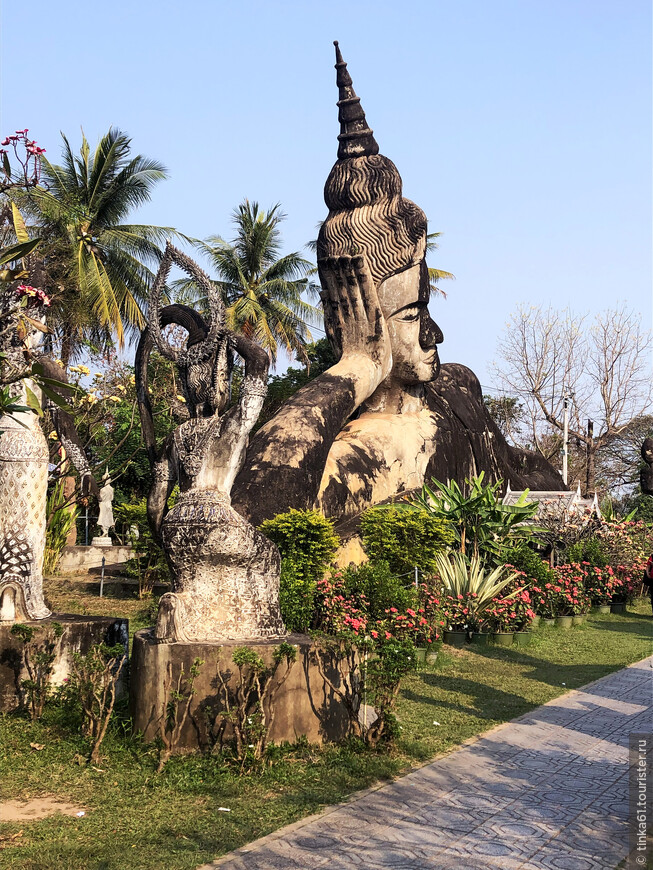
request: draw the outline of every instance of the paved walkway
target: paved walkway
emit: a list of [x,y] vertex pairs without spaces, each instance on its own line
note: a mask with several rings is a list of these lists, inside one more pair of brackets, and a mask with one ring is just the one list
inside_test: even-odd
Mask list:
[[351,870],[485,870],[490,867],[505,870],[613,870],[628,852],[627,809],[628,733],[652,731],[653,656],[555,700],[387,786],[367,792],[355,800],[285,828],[211,863],[200,870]]

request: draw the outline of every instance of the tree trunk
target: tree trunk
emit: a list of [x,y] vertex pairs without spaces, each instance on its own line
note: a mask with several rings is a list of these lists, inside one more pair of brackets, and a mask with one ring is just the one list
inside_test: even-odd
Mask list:
[[586,479],[585,483],[586,497],[588,497],[595,492],[595,457],[597,446],[594,441],[593,436],[593,421],[588,420],[587,429],[587,433],[588,439],[586,443]]

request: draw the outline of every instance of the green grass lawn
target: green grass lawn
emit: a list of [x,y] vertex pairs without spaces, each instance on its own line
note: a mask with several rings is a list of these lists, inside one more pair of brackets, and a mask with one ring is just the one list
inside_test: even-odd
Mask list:
[[[1,866],[26,870],[99,870],[192,868],[377,782],[395,776],[474,735],[521,714],[557,696],[649,655],[651,650],[653,622],[648,601],[630,609],[626,615],[594,616],[587,624],[567,630],[551,628],[539,629],[530,648],[465,649],[442,652],[436,666],[406,678],[397,711],[403,734],[391,752],[364,751],[358,746],[319,749],[301,746],[287,753],[261,774],[239,777],[219,757],[172,758],[163,773],[156,776],[157,752],[134,739],[120,737],[118,723],[103,745],[105,757],[98,770],[77,762],[76,755],[86,752],[82,739],[63,728],[58,708],[51,708],[40,724],[15,716],[0,717],[0,800],[52,794],[85,808],[84,818],[56,816],[27,823],[5,823],[0,828]],[[101,613],[125,614],[124,601],[113,599],[114,610],[101,609]],[[45,744],[44,750],[30,749],[30,743]],[[139,615],[145,606],[139,601],[133,612]],[[93,603],[82,602],[88,613]]]

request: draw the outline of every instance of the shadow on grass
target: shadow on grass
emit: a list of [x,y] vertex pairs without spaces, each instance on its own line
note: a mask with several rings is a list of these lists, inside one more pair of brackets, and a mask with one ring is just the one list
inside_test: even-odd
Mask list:
[[470,697],[469,703],[459,703],[443,698],[439,693],[437,697],[406,688],[401,693],[403,698],[414,703],[429,705],[438,708],[474,715],[478,718],[490,720],[512,718],[534,708],[538,704],[530,702],[522,696],[515,693],[506,692],[478,681],[456,676],[447,676],[437,673],[423,673],[419,676],[423,684],[453,695],[462,694]]

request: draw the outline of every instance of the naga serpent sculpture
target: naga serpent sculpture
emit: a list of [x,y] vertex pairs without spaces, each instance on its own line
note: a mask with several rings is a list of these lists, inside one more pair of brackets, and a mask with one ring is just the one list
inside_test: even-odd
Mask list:
[[[137,387],[143,432],[154,477],[148,500],[148,518],[154,534],[163,547],[173,576],[173,591],[161,597],[155,632],[158,642],[203,641],[281,637],[286,633],[279,611],[279,580],[280,560],[277,548],[231,507],[230,492],[234,480],[243,463],[250,430],[257,420],[267,391],[268,356],[263,349],[245,337],[225,330],[225,306],[213,282],[192,260],[168,243],[150,295],[149,323],[140,340],[136,358]],[[177,367],[190,418],[177,427],[157,450],[147,383],[147,365],[153,346]],[[209,323],[194,309],[180,304],[160,306],[163,289],[173,262],[185,271],[204,292],[209,304]],[[234,352],[244,360],[245,372],[237,401],[228,408]],[[184,349],[172,347],[162,329],[171,323],[183,327],[188,334]],[[172,510],[166,505],[176,483],[180,494]]]

